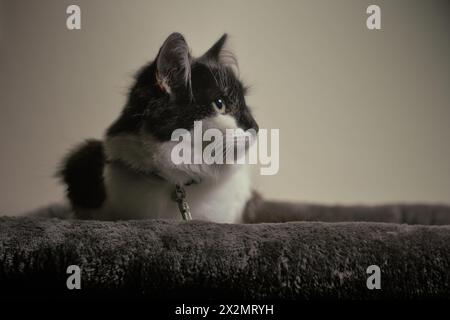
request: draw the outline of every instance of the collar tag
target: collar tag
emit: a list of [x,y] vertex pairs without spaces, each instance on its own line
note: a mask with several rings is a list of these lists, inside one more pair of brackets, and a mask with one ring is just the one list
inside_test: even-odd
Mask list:
[[179,210],[182,216],[183,220],[187,221],[192,220],[190,209],[188,203],[186,199],[186,194],[185,190],[182,185],[176,184],[175,187],[175,191],[174,195],[175,197],[175,201],[177,202]]

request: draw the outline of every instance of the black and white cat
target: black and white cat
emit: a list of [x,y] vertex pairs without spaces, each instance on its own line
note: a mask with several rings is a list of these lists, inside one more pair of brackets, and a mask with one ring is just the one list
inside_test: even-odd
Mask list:
[[194,219],[226,223],[241,222],[245,207],[253,195],[247,166],[223,164],[185,164],[175,165],[171,160],[171,151],[176,143],[171,140],[172,131],[179,128],[193,130],[194,121],[202,121],[204,127],[222,130],[237,128],[259,130],[244,97],[246,90],[236,75],[236,60],[224,47],[227,37],[225,33],[202,57],[193,58],[184,37],[178,33],[173,33],[164,42],[155,60],[142,68],[137,75],[136,80],[129,93],[128,100],[120,116],[107,130],[103,141],[89,140],[77,147],[66,157],[60,174],[67,187],[67,195],[78,218],[114,220],[121,219],[162,218],[181,219],[177,204],[173,199],[174,185],[185,185],[188,202]]

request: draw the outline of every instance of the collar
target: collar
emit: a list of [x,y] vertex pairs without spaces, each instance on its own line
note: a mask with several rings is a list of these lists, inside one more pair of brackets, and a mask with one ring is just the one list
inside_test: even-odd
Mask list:
[[137,168],[131,165],[125,161],[121,159],[108,159],[107,158],[106,163],[134,173],[139,175],[157,179],[160,180],[167,181],[167,179],[166,179],[155,170],[149,171],[151,170],[145,170]]
[[[168,180],[161,175],[158,170],[145,170],[137,168],[131,165],[127,162],[121,159],[107,159],[106,162],[107,164],[111,164],[118,167],[142,176],[146,176],[152,178],[168,182],[170,181]],[[182,184],[178,184],[184,186],[188,186],[201,183],[201,180],[195,180],[193,178]]]

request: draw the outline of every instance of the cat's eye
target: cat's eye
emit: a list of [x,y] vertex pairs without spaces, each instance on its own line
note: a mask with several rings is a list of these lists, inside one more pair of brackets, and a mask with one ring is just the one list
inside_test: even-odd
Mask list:
[[226,110],[226,105],[223,99],[221,98],[216,98],[211,104],[216,111],[217,109],[217,112],[224,114]]

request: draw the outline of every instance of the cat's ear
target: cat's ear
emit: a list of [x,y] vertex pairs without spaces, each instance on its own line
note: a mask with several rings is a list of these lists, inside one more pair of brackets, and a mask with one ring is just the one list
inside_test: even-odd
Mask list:
[[225,47],[226,42],[228,37],[228,36],[225,32],[219,39],[202,57],[206,59],[217,60],[219,60],[221,54]]
[[174,99],[190,99],[192,94],[191,85],[191,58],[189,48],[183,36],[179,33],[172,33],[165,41],[159,51],[156,61],[156,75],[157,83],[160,89],[171,95]]
[[218,39],[210,49],[199,58],[206,62],[211,61],[225,65],[231,67],[238,75],[239,71],[238,63],[236,59],[232,52],[227,49],[227,43],[228,35],[225,33]]

